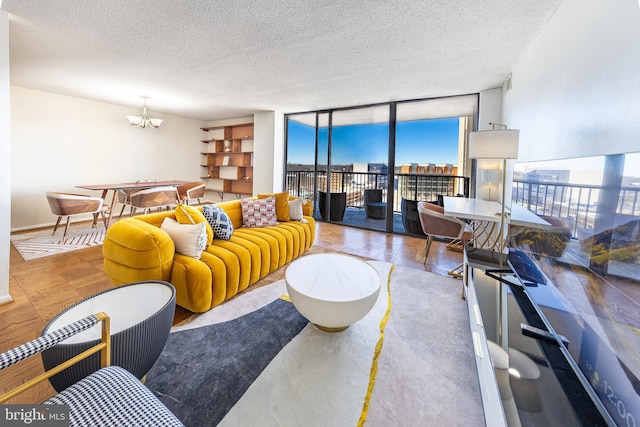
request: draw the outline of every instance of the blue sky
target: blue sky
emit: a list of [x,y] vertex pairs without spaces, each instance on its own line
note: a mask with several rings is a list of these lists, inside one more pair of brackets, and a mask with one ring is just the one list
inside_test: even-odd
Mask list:
[[[459,118],[444,119],[424,120],[398,123],[396,141],[396,166],[408,163],[444,163],[457,164]],[[333,128],[332,164],[349,164],[357,162],[387,163],[388,139],[388,124],[338,126]],[[290,121],[288,127],[289,131],[288,146],[288,163],[314,164],[314,128]],[[327,128],[321,128],[320,133],[320,149],[326,151]]]

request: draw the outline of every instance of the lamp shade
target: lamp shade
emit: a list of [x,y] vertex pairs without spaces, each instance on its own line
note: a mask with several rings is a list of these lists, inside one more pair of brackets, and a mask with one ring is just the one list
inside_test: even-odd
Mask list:
[[469,136],[469,143],[468,152],[469,158],[482,159],[516,159],[518,156],[519,130],[511,129],[495,129],[490,130],[471,132]]
[[501,182],[501,178],[502,174],[500,169],[480,169],[477,174],[479,182],[488,183]]

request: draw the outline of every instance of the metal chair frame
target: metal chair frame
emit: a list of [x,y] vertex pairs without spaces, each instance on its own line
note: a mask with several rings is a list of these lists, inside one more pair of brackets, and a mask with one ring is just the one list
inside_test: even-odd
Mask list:
[[[431,246],[434,237],[449,239],[453,239],[452,242],[461,242],[463,249],[471,240],[473,236],[473,231],[466,223],[456,218],[442,214],[442,207],[426,202],[418,202],[418,213],[423,232],[427,235],[427,239],[423,261],[426,267],[427,259]],[[457,278],[462,278],[463,262],[447,273],[450,275]],[[461,296],[464,298],[464,288]]]

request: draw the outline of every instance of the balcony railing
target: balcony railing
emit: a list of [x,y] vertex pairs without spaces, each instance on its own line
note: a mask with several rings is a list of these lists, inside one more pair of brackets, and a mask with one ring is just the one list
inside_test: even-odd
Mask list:
[[[515,179],[513,183],[512,199],[538,215],[572,219],[574,226],[574,236],[577,229],[593,229],[601,187],[594,185],[543,182]],[[394,212],[400,212],[401,199],[422,200],[436,200],[438,195],[452,196],[459,195],[469,196],[469,178],[449,175],[396,174],[393,187],[395,191]],[[363,208],[363,195],[365,189],[383,189],[383,200],[387,201],[388,175],[375,172],[347,172],[333,171],[331,175],[331,191],[347,193],[347,207]],[[286,171],[286,188],[292,195],[313,199],[314,171]],[[616,213],[625,216],[640,216],[640,187],[622,187],[618,199]],[[318,171],[317,187],[321,192],[326,188],[326,171]]]
[[[395,192],[393,212],[401,212],[401,199],[436,201],[439,195],[446,196],[453,196],[460,195],[469,196],[469,178],[460,176],[437,174],[428,175],[422,174],[396,174],[393,187]],[[331,192],[347,193],[347,207],[363,208],[364,199],[364,189],[381,189],[383,193],[383,201],[387,201],[389,175],[375,172],[351,172],[331,171]],[[313,199],[314,181],[314,171],[286,171],[286,189],[292,195]],[[322,191],[326,190],[327,176],[326,171],[319,171],[317,177],[317,191]]]
[[[514,180],[512,197],[513,201],[523,205],[538,215],[572,219],[574,225],[573,236],[578,237],[578,230],[593,231],[602,186],[560,183],[553,183],[523,180]],[[640,217],[640,188],[632,187],[622,187],[619,194],[616,210],[616,214],[626,217]]]

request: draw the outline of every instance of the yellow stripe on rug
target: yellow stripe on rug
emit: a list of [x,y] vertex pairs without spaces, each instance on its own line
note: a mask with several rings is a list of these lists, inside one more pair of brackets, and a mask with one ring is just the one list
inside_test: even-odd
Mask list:
[[[218,425],[219,427],[245,425],[274,426],[356,426],[361,415],[363,403],[371,380],[372,359],[380,338],[380,325],[388,310],[387,293],[381,289],[378,300],[370,312],[364,318],[338,333],[326,333],[310,323],[291,341],[276,356],[256,379]],[[369,261],[382,278],[387,277],[392,264],[379,261]],[[281,291],[286,284],[282,281],[273,284]],[[274,288],[272,295],[277,299],[283,292],[277,294]]]
[[391,312],[392,303],[391,294],[391,276],[395,268],[395,264],[392,264],[388,274],[387,285],[387,307],[386,312],[380,323],[380,335],[375,348],[370,374],[370,379],[363,405],[362,413],[358,422],[358,427],[364,426],[368,412],[371,395],[373,391],[378,367],[378,362],[380,354],[381,353],[384,341],[384,331]]

